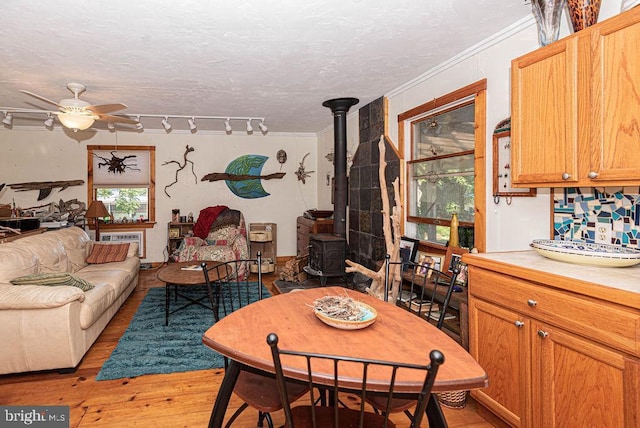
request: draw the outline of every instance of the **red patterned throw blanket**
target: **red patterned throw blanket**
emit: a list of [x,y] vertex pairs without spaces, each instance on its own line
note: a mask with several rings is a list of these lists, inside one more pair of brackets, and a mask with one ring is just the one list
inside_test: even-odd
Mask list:
[[200,211],[200,213],[197,221],[193,228],[194,235],[202,239],[206,239],[212,224],[222,212],[229,208],[226,206],[215,206],[213,207],[208,207]]

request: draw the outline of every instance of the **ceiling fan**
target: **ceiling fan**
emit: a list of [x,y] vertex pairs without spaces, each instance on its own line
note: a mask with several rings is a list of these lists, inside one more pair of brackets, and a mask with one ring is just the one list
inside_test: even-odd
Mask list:
[[79,99],[79,95],[83,93],[86,89],[85,85],[78,83],[69,83],[65,86],[74,94],[74,98],[64,99],[59,102],[56,102],[42,96],[26,90],[20,90],[24,93],[58,107],[59,111],[53,111],[0,107],[0,109],[14,112],[37,113],[45,113],[51,115],[56,115],[61,123],[66,127],[75,131],[84,130],[92,126],[95,121],[105,121],[111,123],[122,123],[136,125],[139,121],[120,116],[109,114],[127,108],[125,104],[118,103],[114,104],[91,105],[90,103]]

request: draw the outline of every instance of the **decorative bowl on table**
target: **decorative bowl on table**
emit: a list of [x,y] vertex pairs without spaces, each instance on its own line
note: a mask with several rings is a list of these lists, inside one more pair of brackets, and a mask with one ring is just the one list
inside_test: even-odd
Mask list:
[[332,327],[345,330],[353,330],[362,329],[374,323],[377,317],[377,311],[371,306],[361,302],[356,301],[347,296],[327,296],[317,299],[314,303],[314,312],[317,318],[326,324]]
[[632,266],[640,263],[640,251],[616,245],[604,244],[597,244],[574,241],[551,240],[541,239],[532,241],[531,247],[544,257],[569,263],[608,267],[623,267]]

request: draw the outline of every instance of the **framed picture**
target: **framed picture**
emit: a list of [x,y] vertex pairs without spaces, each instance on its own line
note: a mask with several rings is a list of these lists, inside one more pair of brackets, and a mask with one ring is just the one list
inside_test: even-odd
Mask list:
[[169,231],[169,237],[172,238],[179,238],[180,236],[180,229],[178,228],[170,228]]
[[419,273],[423,275],[427,274],[429,278],[431,275],[432,269],[434,269],[435,261],[432,257],[427,254],[423,253],[422,253],[419,258],[418,264],[420,266],[418,274]]
[[408,261],[413,262],[416,260],[416,256],[418,249],[419,244],[419,240],[414,239],[403,236],[402,235],[400,245],[400,249],[406,249],[405,252],[408,250],[409,257]]
[[468,273],[468,266],[464,263],[460,263],[460,272],[457,277],[456,279],[456,283],[465,286],[467,285]]
[[466,248],[453,247],[447,247],[447,251],[445,256],[444,263],[441,268],[441,271],[447,273],[452,271],[454,267],[461,265],[461,258],[464,253],[470,252]]

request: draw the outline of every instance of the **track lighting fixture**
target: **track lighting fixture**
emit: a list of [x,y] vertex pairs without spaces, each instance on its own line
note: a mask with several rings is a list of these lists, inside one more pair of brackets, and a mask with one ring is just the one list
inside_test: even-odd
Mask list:
[[[165,130],[168,132],[173,129],[172,125],[169,122],[170,119],[186,119],[188,127],[191,133],[196,133],[198,130],[198,122],[203,122],[211,120],[219,120],[224,122],[224,131],[228,134],[232,132],[232,121],[246,121],[246,132],[250,134],[253,132],[252,120],[259,121],[258,125],[262,133],[267,133],[268,127],[266,126],[264,117],[240,117],[200,116],[170,115],[158,114],[138,114],[134,115],[128,115],[127,117],[137,120],[138,124],[135,127],[140,130],[144,128],[140,122],[141,118],[162,118],[161,123]],[[205,127],[205,129],[210,129],[212,128]]]
[[[222,121],[226,134],[232,134],[232,121],[244,121],[246,125],[246,132],[251,135],[254,131],[252,122],[256,121],[262,134],[266,134],[268,130],[264,117],[214,116],[150,114],[140,114],[122,115],[116,116],[124,120],[106,121],[108,130],[112,132],[117,129],[115,124],[120,122],[130,125],[134,125],[137,131],[144,131],[145,127],[140,120],[146,118],[155,118],[161,122],[155,122],[154,129],[158,128],[160,123],[167,133],[171,132],[175,129],[169,121],[173,119],[185,119],[190,133],[198,133],[198,125],[209,132],[219,128],[215,126],[202,125],[208,121]],[[13,118],[15,114],[19,115],[47,114],[43,122],[48,129],[53,129],[56,116],[64,127],[77,131],[91,127],[96,119],[91,116],[81,115],[70,113],[44,112],[40,110],[30,110],[22,109],[14,111],[6,107],[0,107],[0,115],[5,114],[1,124],[8,128],[13,128]],[[179,131],[186,130],[182,127],[178,127]]]
[[12,126],[13,116],[11,112],[7,112],[5,111],[4,113],[5,117],[2,122],[5,125],[9,127],[11,127]]
[[193,116],[192,118],[188,120],[188,125],[191,132],[196,132],[197,128],[197,126],[195,122],[195,118]]
[[54,119],[50,113],[47,115],[47,119],[44,122],[45,127],[49,129],[53,128],[54,123]]

